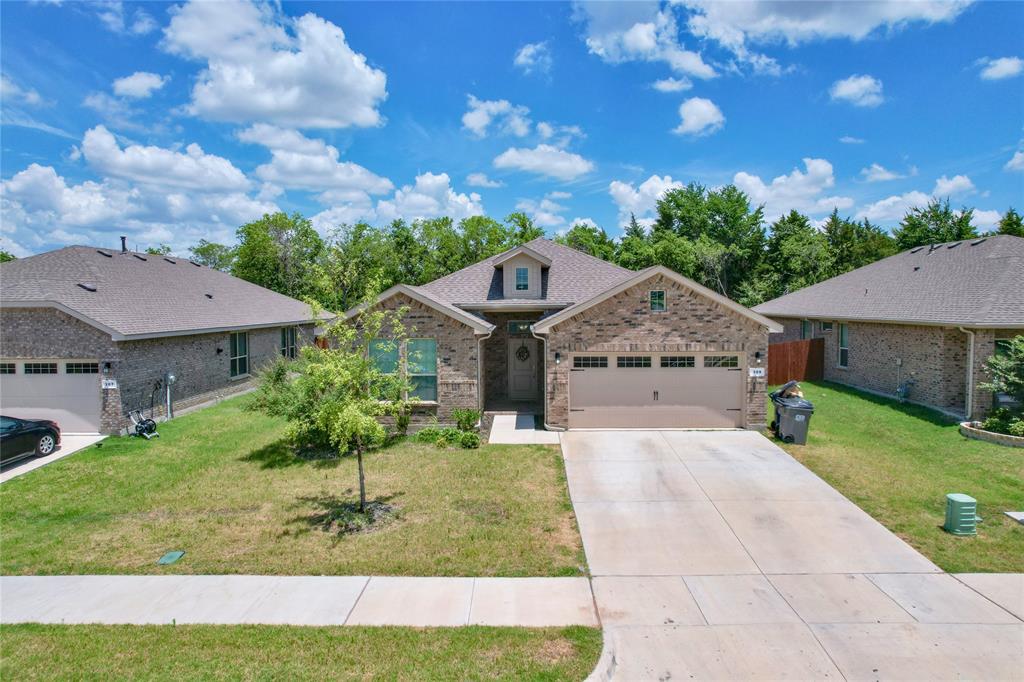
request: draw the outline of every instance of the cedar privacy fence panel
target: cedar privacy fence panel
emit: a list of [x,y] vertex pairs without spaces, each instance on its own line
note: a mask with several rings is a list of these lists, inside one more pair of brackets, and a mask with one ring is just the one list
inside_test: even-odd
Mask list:
[[768,385],[779,385],[791,380],[804,381],[814,381],[823,379],[824,355],[824,338],[819,338],[772,344],[769,346],[768,359]]

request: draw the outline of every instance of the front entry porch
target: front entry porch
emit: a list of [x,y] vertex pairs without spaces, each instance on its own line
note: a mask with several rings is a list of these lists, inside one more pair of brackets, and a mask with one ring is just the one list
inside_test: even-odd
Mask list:
[[483,371],[484,411],[488,413],[524,413],[543,414],[542,394],[544,363],[542,342],[530,333],[529,326],[540,317],[541,311],[487,314],[487,320],[496,326],[492,336],[483,342]]

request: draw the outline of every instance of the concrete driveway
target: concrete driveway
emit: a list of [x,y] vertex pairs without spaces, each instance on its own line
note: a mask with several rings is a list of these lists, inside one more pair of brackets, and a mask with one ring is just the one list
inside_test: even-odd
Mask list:
[[43,457],[28,457],[3,466],[0,470],[0,483],[2,483],[73,454],[104,439],[106,435],[92,434],[75,435],[71,434],[62,434],[60,448],[50,455]]
[[633,680],[660,679],[1024,679],[1024,623],[1013,613],[1024,613],[1024,575],[999,576],[985,584],[946,574],[762,435],[744,431],[570,431],[561,436],[570,490],[592,575],[595,598],[605,631],[605,650],[593,678]]

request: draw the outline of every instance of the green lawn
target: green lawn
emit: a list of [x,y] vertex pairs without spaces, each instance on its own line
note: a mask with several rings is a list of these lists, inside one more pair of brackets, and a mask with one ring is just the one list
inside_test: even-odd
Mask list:
[[528,629],[472,627],[439,629],[342,627],[327,628],[268,626],[89,626],[23,625],[0,627],[0,677],[6,681],[67,679],[206,680],[371,680],[582,680],[594,669],[601,650],[601,632],[594,628]]
[[[1005,510],[1024,510],[1024,451],[963,438],[956,425],[943,415],[923,407],[903,404],[834,384],[804,382],[802,388],[815,407],[807,445],[782,445],[785,449],[863,509],[948,572],[1024,572],[1024,526],[1003,515]],[[963,492],[977,499],[982,521],[977,537],[956,537],[942,531],[946,492]]]
[[[145,573],[514,576],[579,575],[585,571],[581,543],[567,492],[559,450],[546,446],[485,446],[477,450],[440,450],[431,445],[403,442],[370,454],[366,460],[368,495],[398,507],[398,518],[371,532],[343,535],[323,529],[322,523],[339,505],[356,500],[357,477],[354,458],[310,461],[296,457],[283,439],[283,422],[243,409],[248,397],[240,397],[162,424],[160,440],[110,438],[96,446],[0,485],[0,571],[4,574],[64,574]],[[171,566],[158,566],[155,561],[169,550],[185,550],[185,558]]]

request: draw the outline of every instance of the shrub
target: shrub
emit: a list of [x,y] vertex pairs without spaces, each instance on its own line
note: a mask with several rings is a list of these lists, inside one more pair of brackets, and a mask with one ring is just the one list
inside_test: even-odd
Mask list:
[[1012,422],[1014,421],[1013,416],[1009,410],[1005,408],[1000,408],[992,411],[986,419],[981,423],[981,427],[985,430],[1004,434],[1008,433]]
[[473,409],[464,409],[460,408],[452,410],[452,416],[455,420],[458,429],[463,432],[470,432],[474,431],[481,418],[481,411]]
[[1024,437],[1024,418],[1019,418],[1010,423],[1008,430],[1009,435]]
[[475,449],[479,448],[481,443],[480,436],[474,432],[462,432],[460,439],[460,446],[465,449]]
[[434,426],[429,426],[422,429],[416,433],[416,441],[423,443],[437,443],[437,442],[441,435],[441,428]]

